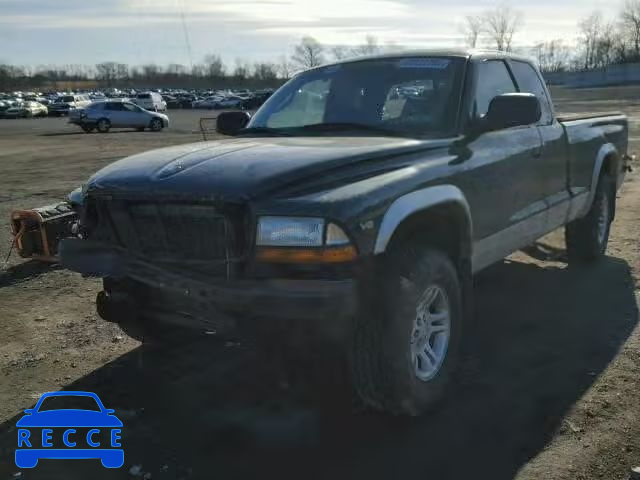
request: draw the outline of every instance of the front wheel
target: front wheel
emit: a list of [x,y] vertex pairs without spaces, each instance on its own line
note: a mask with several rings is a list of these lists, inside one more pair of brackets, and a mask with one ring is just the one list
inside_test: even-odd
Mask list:
[[157,118],[152,120],[149,127],[151,131],[156,132],[160,132],[163,128],[163,121]]
[[615,183],[609,174],[605,173],[599,179],[591,208],[585,217],[575,220],[567,225],[565,229],[565,239],[568,259],[570,263],[594,262],[604,257],[607,248],[611,225],[615,211]]
[[364,301],[365,306],[358,317],[352,355],[352,374],[356,393],[366,405],[395,414],[418,415],[436,402],[442,395],[455,365],[460,342],[463,317],[461,289],[456,269],[450,258],[439,250],[414,244],[399,246],[385,261],[383,279],[376,287],[374,297]]

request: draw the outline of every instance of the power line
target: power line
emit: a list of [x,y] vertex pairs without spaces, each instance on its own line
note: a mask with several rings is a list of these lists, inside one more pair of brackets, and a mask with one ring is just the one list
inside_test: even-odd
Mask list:
[[187,53],[189,60],[191,71],[193,71],[193,62],[191,45],[189,32],[185,18],[184,5],[184,0],[177,0],[181,21],[185,42]]

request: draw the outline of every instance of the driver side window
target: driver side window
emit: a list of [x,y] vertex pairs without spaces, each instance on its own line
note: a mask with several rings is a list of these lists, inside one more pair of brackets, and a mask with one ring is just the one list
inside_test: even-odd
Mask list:
[[489,60],[477,64],[477,83],[473,106],[473,117],[475,119],[484,117],[488,111],[491,101],[497,96],[507,93],[513,93],[518,92],[504,62],[500,60]]

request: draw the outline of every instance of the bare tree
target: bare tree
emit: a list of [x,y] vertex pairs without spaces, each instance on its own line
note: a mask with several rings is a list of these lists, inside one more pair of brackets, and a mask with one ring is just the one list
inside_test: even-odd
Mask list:
[[635,60],[640,59],[640,0],[626,0],[620,12],[620,20],[624,31],[631,42],[633,50],[633,56]]
[[274,82],[277,78],[278,69],[276,65],[272,63],[266,62],[263,62],[254,64],[254,72],[253,76],[257,81],[265,83],[270,83]]
[[336,46],[331,47],[330,52],[333,58],[338,61],[348,58],[351,54],[350,49],[347,47],[343,45],[336,45]]
[[286,80],[290,79],[295,69],[290,61],[286,55],[282,55],[279,60],[277,64],[277,70],[279,75],[282,79]]
[[204,66],[206,75],[212,79],[223,77],[225,72],[225,68],[220,56],[215,54],[210,54],[205,56],[204,61]]
[[512,46],[513,38],[516,32],[522,25],[522,16],[520,12],[514,10],[506,4],[498,5],[495,9],[486,12],[483,19],[488,37],[491,39],[497,50],[504,51],[512,51]]
[[614,25],[610,23],[603,24],[598,36],[595,46],[594,55],[594,66],[600,68],[608,66],[614,63],[616,63],[615,52],[616,45],[619,37],[615,29]]
[[105,85],[110,87],[114,84],[118,77],[118,64],[115,62],[104,62],[96,65],[96,79],[102,81]]
[[324,48],[317,40],[312,37],[306,36],[308,37],[303,37],[300,43],[294,47],[294,52],[291,58],[294,64],[299,68],[304,69],[316,67],[324,63]]
[[582,67],[585,69],[595,68],[596,60],[596,51],[599,40],[603,22],[601,12],[594,12],[587,17],[581,20],[578,25],[581,34],[579,39],[579,43],[582,47]]
[[461,30],[464,36],[465,44],[470,48],[476,48],[480,35],[484,29],[484,17],[481,15],[468,15],[465,17],[465,21],[461,28]]
[[167,75],[175,77],[177,77],[185,74],[187,70],[184,65],[172,63],[167,66],[165,71]]
[[152,64],[148,64],[141,67],[143,78],[147,80],[148,81],[152,81],[156,79],[159,75],[160,71],[160,67],[158,65]]
[[542,72],[558,72],[563,71],[569,66],[570,52],[569,48],[564,45],[561,39],[556,39],[545,42],[541,42],[533,47],[533,52],[537,59]]
[[374,55],[380,52],[380,48],[377,37],[368,34],[365,38],[365,43],[354,48],[351,52],[356,56],[361,56]]

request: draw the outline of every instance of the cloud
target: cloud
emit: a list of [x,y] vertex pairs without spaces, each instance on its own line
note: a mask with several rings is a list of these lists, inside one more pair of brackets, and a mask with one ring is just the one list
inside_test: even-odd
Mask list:
[[[311,35],[327,45],[354,45],[363,42],[366,35],[375,35],[381,44],[391,43],[411,47],[447,47],[462,44],[460,29],[465,15],[480,12],[495,5],[498,0],[332,0],[112,0],[105,2],[81,0],[0,0],[0,37],[3,47],[1,54],[3,60],[19,63],[93,63],[104,60],[115,60],[133,63],[152,62],[164,63],[198,61],[207,53],[219,53],[231,64],[236,58],[257,59],[273,59],[290,52],[292,47],[303,35]],[[605,14],[615,15],[608,0],[522,0],[510,0],[512,7],[523,12],[524,26],[515,38],[517,45],[531,45],[542,40],[561,38],[568,44],[574,44],[577,36],[577,21],[599,7]],[[186,31],[190,40],[187,46]]]

